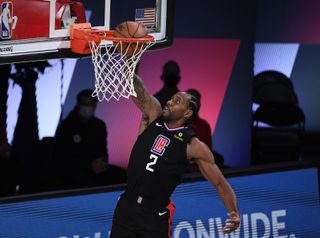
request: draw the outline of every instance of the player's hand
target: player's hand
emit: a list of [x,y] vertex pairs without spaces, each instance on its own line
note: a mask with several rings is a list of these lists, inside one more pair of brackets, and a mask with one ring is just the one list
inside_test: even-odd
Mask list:
[[226,214],[231,217],[225,221],[226,223],[226,225],[222,228],[222,232],[225,233],[230,233],[237,229],[239,227],[240,223],[240,214],[234,211],[231,212]]

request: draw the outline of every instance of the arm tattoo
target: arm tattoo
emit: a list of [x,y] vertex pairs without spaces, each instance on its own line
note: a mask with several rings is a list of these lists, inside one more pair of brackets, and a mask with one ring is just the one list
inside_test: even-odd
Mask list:
[[147,102],[148,94],[146,89],[141,79],[136,76],[134,76],[133,82],[135,91],[137,94],[137,96],[135,100],[139,107],[143,110],[144,110]]

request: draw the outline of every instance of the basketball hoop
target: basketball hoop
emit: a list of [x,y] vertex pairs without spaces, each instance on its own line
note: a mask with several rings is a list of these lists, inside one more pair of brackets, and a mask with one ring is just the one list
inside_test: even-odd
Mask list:
[[96,96],[99,101],[106,100],[108,101],[112,98],[118,100],[122,97],[129,99],[130,96],[136,96],[133,84],[133,79],[136,67],[142,55],[148,48],[154,44],[154,38],[150,34],[142,38],[138,38],[114,37],[112,30],[93,30],[90,23],[83,23],[81,24],[72,24],[70,28],[71,49],[73,53],[84,54],[91,54],[95,73],[95,89],[92,96]]

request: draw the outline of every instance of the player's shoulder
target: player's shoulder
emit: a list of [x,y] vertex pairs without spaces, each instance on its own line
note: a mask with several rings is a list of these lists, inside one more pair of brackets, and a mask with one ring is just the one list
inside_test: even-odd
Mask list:
[[185,127],[182,129],[184,133],[184,136],[187,142],[190,143],[192,139],[196,137],[196,135],[194,131],[189,127]]
[[148,122],[148,127],[163,127],[164,125],[164,121],[160,118],[162,117],[157,117],[152,120],[148,119],[147,118]]
[[198,147],[202,145],[201,144],[204,142],[200,142],[202,141],[198,138],[199,137],[193,136],[190,140],[189,144],[187,145],[192,148],[194,147]]
[[198,138],[195,135],[194,138],[193,136],[188,144],[187,151],[189,155],[190,156],[194,158],[198,158],[198,155],[203,155],[201,154],[206,153],[210,151],[210,150],[207,145]]

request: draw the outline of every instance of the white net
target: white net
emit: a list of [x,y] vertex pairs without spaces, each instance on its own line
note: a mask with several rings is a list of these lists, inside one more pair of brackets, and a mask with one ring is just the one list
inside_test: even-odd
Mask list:
[[154,43],[152,42],[143,43],[137,42],[117,42],[103,41],[99,44],[96,44],[93,40],[89,44],[92,54],[92,61],[94,66],[95,76],[95,89],[93,95],[97,97],[99,101],[107,100],[108,101],[113,98],[118,100],[123,97],[128,99],[131,96],[136,96],[133,84],[133,79],[136,67],[142,54]]

